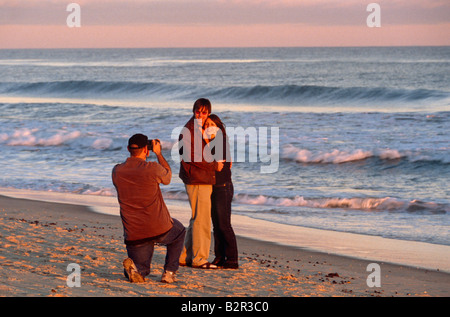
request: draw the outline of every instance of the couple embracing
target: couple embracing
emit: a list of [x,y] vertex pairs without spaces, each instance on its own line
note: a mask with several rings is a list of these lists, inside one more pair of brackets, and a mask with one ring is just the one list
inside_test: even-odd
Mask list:
[[[225,127],[219,117],[211,113],[211,102],[207,99],[201,98],[194,103],[192,116],[183,129],[179,139],[179,149],[181,158],[179,175],[185,185],[192,212],[191,218],[186,233],[184,248],[180,257],[180,265],[191,266],[196,268],[209,269],[223,268],[238,269],[238,255],[236,239],[231,223],[231,203],[234,191],[231,176],[231,159]],[[211,218],[213,224],[215,260],[208,262],[211,242]]]

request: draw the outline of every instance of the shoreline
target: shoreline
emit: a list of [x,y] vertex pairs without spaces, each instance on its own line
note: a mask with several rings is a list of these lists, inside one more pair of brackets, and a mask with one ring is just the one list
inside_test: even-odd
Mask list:
[[[165,248],[157,245],[152,263],[152,271],[143,284],[131,284],[123,276],[122,260],[126,258],[122,227],[119,217],[92,211],[88,206],[8,197],[0,192],[0,205],[2,248],[0,272],[0,296],[16,297],[29,296],[33,297],[52,296],[86,297],[101,296],[111,297],[146,296],[167,297],[308,297],[427,296],[440,297],[450,295],[450,274],[437,271],[379,262],[381,287],[368,287],[367,280],[370,274],[367,268],[372,261],[279,244],[237,234],[240,266],[239,270],[204,270],[181,267],[177,275],[178,281],[173,284],[159,283],[165,256]],[[67,287],[68,274],[67,268],[70,263],[77,263],[81,269],[81,287]],[[178,210],[171,215],[185,224],[185,220],[177,218]]]
[[[421,242],[388,238],[383,237],[319,229],[298,226],[294,226],[257,219],[242,215],[232,214],[232,224],[236,235],[262,242],[274,243],[282,246],[295,247],[300,249],[377,262],[389,263],[442,272],[450,273],[450,246]],[[0,188],[0,195],[11,197],[58,203],[64,203],[88,207],[92,212],[119,217],[119,206],[116,197],[110,196],[86,195],[79,194]],[[176,218],[187,227],[189,223],[190,213],[188,202],[172,200],[165,200],[172,217]]]

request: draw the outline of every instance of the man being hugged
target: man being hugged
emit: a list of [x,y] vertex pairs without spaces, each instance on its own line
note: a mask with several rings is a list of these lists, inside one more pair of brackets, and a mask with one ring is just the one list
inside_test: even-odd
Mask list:
[[216,183],[215,176],[215,171],[221,171],[223,167],[223,163],[214,161],[212,156],[208,155],[208,151],[204,151],[206,143],[203,137],[203,126],[211,112],[211,104],[209,100],[204,98],[200,98],[194,103],[193,110],[193,115],[184,127],[179,137],[179,149],[181,157],[179,176],[184,183],[188,196],[192,214],[186,234],[185,245],[182,253],[180,257],[180,264],[184,266],[190,266],[203,269],[214,269],[218,267],[208,261],[210,251],[211,239],[211,201],[212,185]]
[[[168,283],[174,282],[174,275],[179,266],[179,258],[184,244],[185,228],[178,220],[171,218],[163,199],[159,184],[169,185],[172,173],[169,165],[162,155],[160,143],[157,139],[149,142],[148,137],[142,134],[135,134],[128,140],[128,150],[130,155],[125,162],[114,166],[112,173],[112,180],[117,192],[124,232],[124,236],[128,257],[123,263],[126,277],[132,282],[145,282],[144,277],[149,274],[155,243],[166,245],[167,249],[165,260],[164,272],[160,281]],[[156,154],[158,162],[146,162],[151,150]]]

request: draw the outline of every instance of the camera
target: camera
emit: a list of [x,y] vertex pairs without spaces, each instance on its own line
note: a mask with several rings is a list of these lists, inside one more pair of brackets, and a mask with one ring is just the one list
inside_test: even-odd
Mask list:
[[153,151],[153,145],[152,141],[154,140],[159,143],[160,143],[160,140],[158,139],[150,139],[149,141],[148,139],[147,147],[149,151]]

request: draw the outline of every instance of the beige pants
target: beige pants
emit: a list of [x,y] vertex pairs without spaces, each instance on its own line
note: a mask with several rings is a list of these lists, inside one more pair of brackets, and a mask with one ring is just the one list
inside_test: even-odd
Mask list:
[[186,233],[184,249],[180,257],[180,264],[192,264],[192,266],[198,266],[202,265],[208,261],[210,251],[211,239],[211,201],[212,185],[185,185],[189,200],[192,212],[191,218]]

